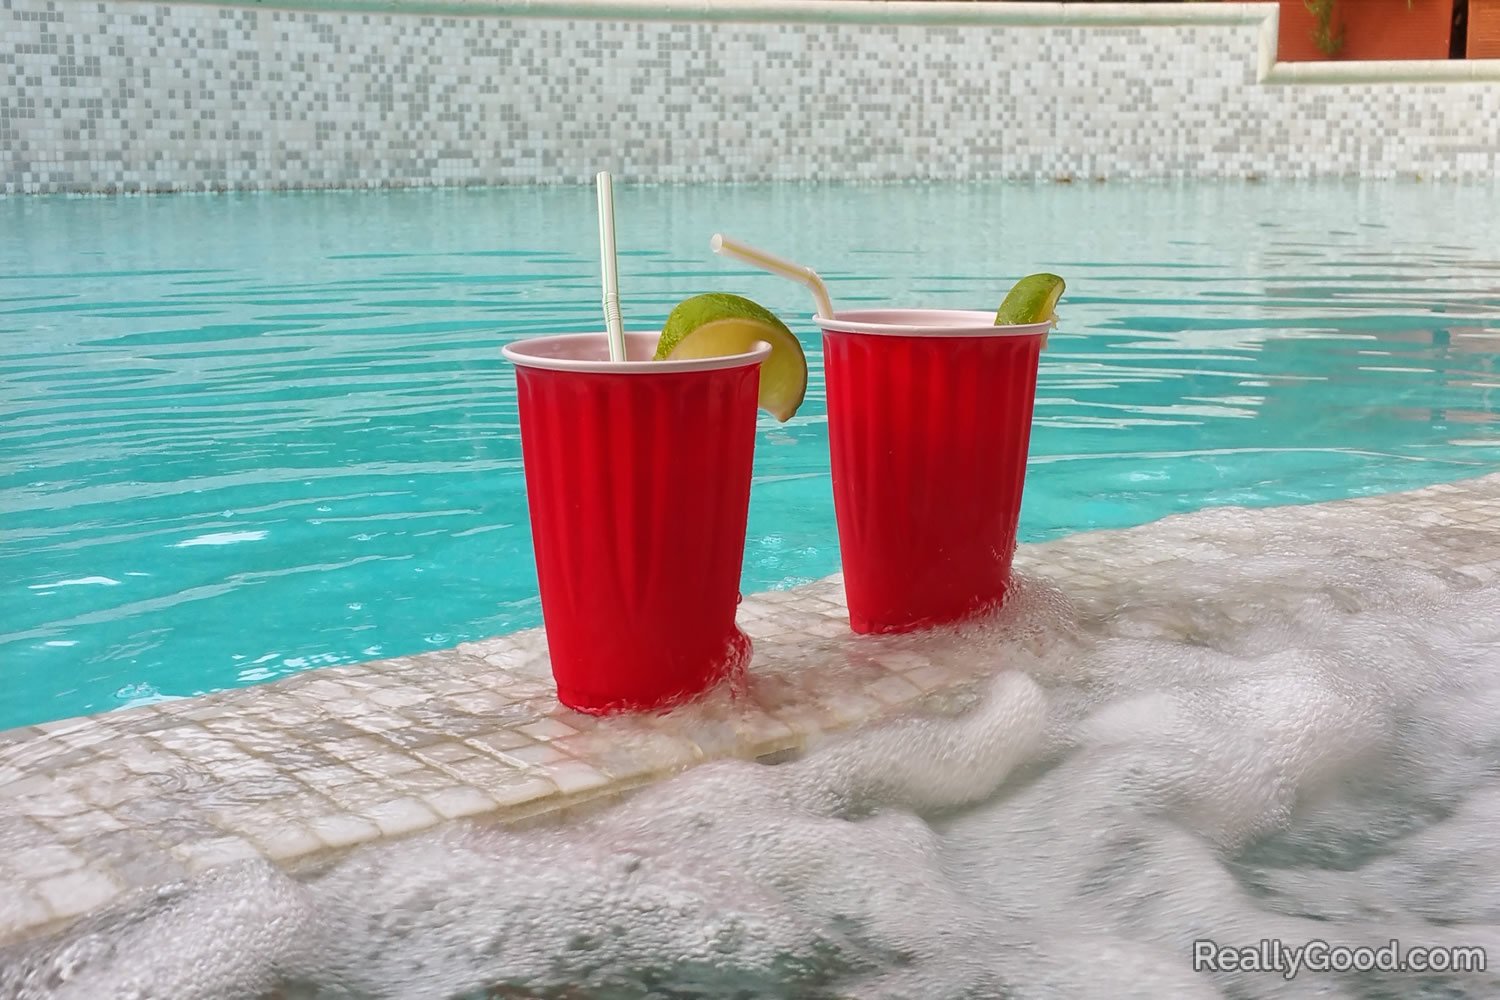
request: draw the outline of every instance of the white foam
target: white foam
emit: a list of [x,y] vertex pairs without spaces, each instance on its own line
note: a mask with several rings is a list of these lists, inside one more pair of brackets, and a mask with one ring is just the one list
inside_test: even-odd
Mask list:
[[1268,512],[1214,511],[1115,538],[1130,573],[1079,604],[1033,579],[998,621],[967,633],[961,655],[998,669],[967,713],[909,718],[834,741],[781,766],[726,761],[698,767],[583,823],[518,832],[470,826],[362,851],[302,884],[257,864],[226,870],[163,901],[144,894],[0,963],[0,995],[24,1000],[150,996],[252,1000],[280,977],[289,998],[443,1000],[508,987],[500,996],[952,998],[1492,998],[1500,993],[1497,973],[1421,977],[1193,971],[1193,942],[1379,945],[1481,945],[1500,955],[1500,588],[1427,568],[1423,537],[1388,519],[1305,508]]

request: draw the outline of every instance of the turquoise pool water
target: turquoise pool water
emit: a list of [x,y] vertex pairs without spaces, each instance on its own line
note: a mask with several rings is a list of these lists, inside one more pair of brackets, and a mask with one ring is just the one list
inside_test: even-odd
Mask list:
[[[414,652],[539,624],[516,427],[513,378],[498,349],[509,338],[599,326],[593,190],[575,189],[0,201],[0,728],[251,683],[318,666]],[[787,317],[807,345],[814,375],[805,409],[787,426],[762,419],[744,576],[746,592],[795,584],[838,569],[818,346],[805,291],[710,255],[707,238],[718,230],[810,262],[828,276],[836,301],[989,308],[1019,273],[1048,268],[1069,277],[1062,324],[1043,359],[1022,537],[1137,524],[1204,505],[1297,503],[1409,488],[1500,469],[1500,237],[1492,225],[1495,188],[1400,184],[617,188],[626,324],[656,325],[680,297],[714,288],[749,294]]]

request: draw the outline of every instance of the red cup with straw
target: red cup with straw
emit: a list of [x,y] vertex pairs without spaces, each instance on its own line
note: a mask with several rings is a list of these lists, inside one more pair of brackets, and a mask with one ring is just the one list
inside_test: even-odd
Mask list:
[[811,269],[716,234],[711,248],[804,284],[812,291],[819,309],[813,321],[822,329],[833,495],[851,630],[857,633],[896,633],[962,620],[1002,604],[1009,588],[1028,453],[1039,356],[1051,322],[997,325],[995,313],[932,309],[877,309],[835,312],[823,280]]
[[524,471],[545,632],[559,699],[565,706],[591,714],[665,709],[702,693],[724,679],[742,672],[750,659],[750,641],[735,623],[748,517],[760,367],[771,349],[763,343],[744,353],[682,360],[653,360],[658,332],[624,332],[620,315],[610,175],[598,175],[606,332],[563,333],[505,345],[503,355],[515,365]]

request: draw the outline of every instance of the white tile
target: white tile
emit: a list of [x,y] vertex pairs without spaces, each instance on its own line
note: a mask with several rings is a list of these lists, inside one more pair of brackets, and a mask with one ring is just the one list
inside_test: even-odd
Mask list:
[[417,798],[406,797],[373,805],[361,810],[361,815],[375,823],[384,836],[399,836],[432,826],[439,822],[439,815]]
[[7,865],[30,880],[37,880],[76,871],[84,867],[85,859],[77,855],[67,844],[42,842],[22,847],[7,856]]
[[48,922],[54,918],[48,905],[32,891],[22,890],[19,886],[11,885],[6,892],[0,892],[0,942],[21,936],[22,932]]
[[517,726],[515,731],[541,741],[548,741],[575,735],[579,733],[577,729],[553,718],[545,718],[538,721]]
[[535,776],[521,780],[498,785],[484,787],[483,791],[495,799],[502,808],[516,807],[556,795],[558,791],[558,787],[545,777]]
[[924,692],[929,692],[958,683],[965,679],[962,675],[953,671],[940,666],[933,665],[909,671],[902,675],[904,679]]
[[446,819],[460,819],[492,812],[498,808],[498,804],[494,799],[478,789],[466,786],[454,786],[420,794],[420,798],[431,808]]
[[518,767],[525,767],[551,764],[566,759],[566,755],[552,745],[546,744],[532,744],[505,751],[501,756],[506,762]]
[[298,824],[288,822],[252,838],[259,846],[267,858],[276,861],[289,861],[323,851],[328,845],[308,829]]
[[923,690],[901,676],[891,674],[869,685],[867,689],[870,694],[887,705],[896,706],[909,702],[922,694]]
[[929,666],[932,662],[929,656],[917,651],[903,650],[875,653],[873,658],[882,665],[895,672],[902,672]]
[[565,796],[600,788],[610,783],[610,779],[592,766],[579,761],[568,760],[546,766],[543,772]]
[[94,868],[88,868],[41,880],[35,886],[36,893],[56,917],[70,917],[88,912],[108,902],[120,892],[121,886],[115,878]]
[[239,837],[225,837],[218,839],[199,841],[181,845],[174,849],[173,853],[184,861],[192,872],[200,872],[223,865],[261,857],[259,850],[252,844]]
[[371,822],[354,815],[340,814],[313,818],[307,821],[307,829],[322,842],[333,848],[342,848],[377,839],[380,835],[380,830]]
[[40,818],[71,816],[90,811],[93,807],[86,801],[71,792],[53,788],[39,795],[29,796],[18,803],[15,808],[22,814]]

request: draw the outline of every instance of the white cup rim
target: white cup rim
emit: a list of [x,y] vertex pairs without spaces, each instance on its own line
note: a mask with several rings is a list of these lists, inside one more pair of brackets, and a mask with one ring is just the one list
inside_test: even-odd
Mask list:
[[1031,324],[998,326],[994,324],[994,312],[946,309],[910,309],[876,308],[836,311],[833,317],[814,315],[813,320],[824,332],[914,337],[1045,337],[1051,327],[1051,322]]
[[742,367],[763,362],[771,350],[769,343],[759,342],[748,352],[714,357],[657,361],[652,359],[660,331],[626,331],[627,361],[614,363],[608,359],[608,335],[604,332],[563,333],[525,339],[502,345],[501,352],[505,358],[520,367],[569,372],[642,375],[710,371]]

